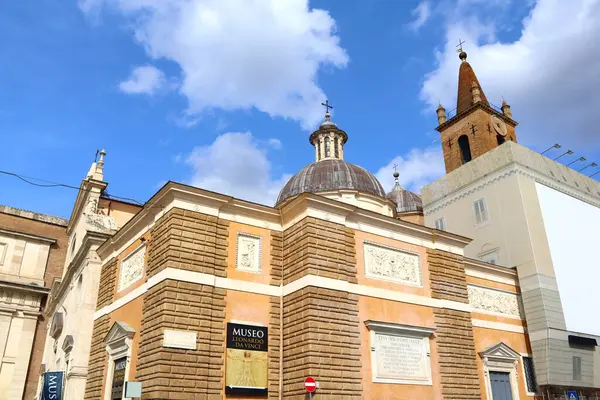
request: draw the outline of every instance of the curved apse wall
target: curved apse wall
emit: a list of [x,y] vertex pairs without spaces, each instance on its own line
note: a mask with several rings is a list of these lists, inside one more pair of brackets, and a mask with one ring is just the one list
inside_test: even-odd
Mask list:
[[600,208],[596,207],[536,182],[536,187],[548,240],[555,273],[567,327],[569,331],[600,335],[600,318],[597,317],[600,311]]

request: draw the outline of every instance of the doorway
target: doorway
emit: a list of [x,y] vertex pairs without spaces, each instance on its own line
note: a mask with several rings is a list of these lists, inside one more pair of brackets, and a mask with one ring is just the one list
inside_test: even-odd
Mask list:
[[513,400],[511,387],[510,380],[510,373],[506,372],[500,372],[490,371],[490,379],[492,392],[492,396],[493,400]]

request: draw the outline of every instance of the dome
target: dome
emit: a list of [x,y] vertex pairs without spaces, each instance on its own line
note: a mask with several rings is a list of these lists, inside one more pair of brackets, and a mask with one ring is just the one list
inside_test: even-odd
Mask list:
[[385,192],[381,184],[374,175],[363,168],[353,164],[348,163],[340,159],[323,159],[323,160],[309,164],[302,169],[291,178],[282,189],[278,197],[276,204],[281,203],[287,199],[302,193],[315,193],[339,190],[354,190],[367,193],[385,198]]
[[420,196],[413,192],[407,190],[403,188],[400,184],[396,182],[396,184],[392,190],[392,191],[387,194],[387,198],[391,199],[397,205],[396,209],[398,213],[411,212],[422,212],[423,210],[422,200]]

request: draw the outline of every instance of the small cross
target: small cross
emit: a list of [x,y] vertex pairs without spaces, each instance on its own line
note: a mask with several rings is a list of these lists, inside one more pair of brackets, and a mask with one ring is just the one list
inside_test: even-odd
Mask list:
[[476,130],[476,129],[474,124],[470,124],[471,132],[474,137]]
[[393,166],[395,172],[397,172],[397,166],[399,165],[395,164]]
[[326,113],[327,113],[330,111],[328,110],[333,108],[333,106],[329,105],[329,104],[328,100],[327,100],[323,103],[320,104],[326,107]]
[[455,47],[457,47],[457,52],[459,52],[459,53],[463,51],[462,45],[466,42],[465,41],[461,41],[460,37],[459,40],[459,44]]

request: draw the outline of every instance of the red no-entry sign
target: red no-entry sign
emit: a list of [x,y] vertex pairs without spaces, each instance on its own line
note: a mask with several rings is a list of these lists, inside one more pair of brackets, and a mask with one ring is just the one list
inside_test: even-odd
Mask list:
[[308,392],[311,393],[315,391],[317,386],[316,383],[315,379],[309,376],[305,380],[305,387]]

